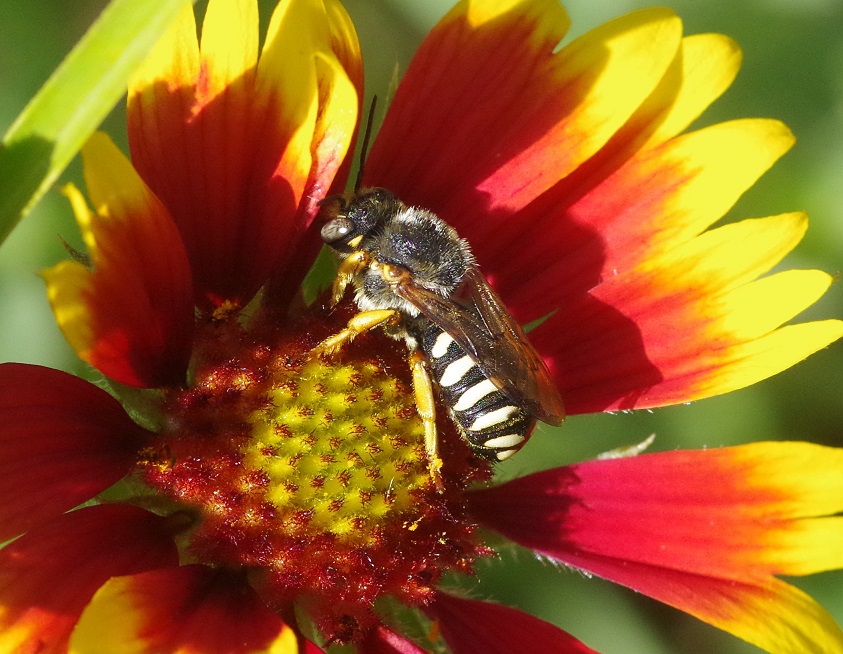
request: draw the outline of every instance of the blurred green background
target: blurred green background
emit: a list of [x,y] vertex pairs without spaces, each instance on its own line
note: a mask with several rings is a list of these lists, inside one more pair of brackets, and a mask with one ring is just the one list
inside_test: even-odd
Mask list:
[[[785,262],[785,267],[816,267],[839,276],[843,246],[843,0],[707,0],[675,0],[669,4],[684,20],[686,33],[722,32],[738,40],[744,51],[744,66],[734,86],[699,120],[699,126],[737,117],[768,116],[784,120],[798,136],[797,146],[739,201],[729,218],[762,216],[798,209],[807,210],[813,220],[806,239]],[[840,401],[843,376],[843,345],[838,343],[789,371],[749,389],[689,405],[633,414],[572,417],[561,428],[540,431],[525,451],[499,468],[503,478],[587,458],[616,447],[639,442],[652,433],[658,434],[654,450],[726,445],[764,439],[800,439],[843,446],[843,406]],[[513,550],[479,567],[480,587],[473,594],[523,608],[559,625],[605,654],[746,653],[758,650],[674,610],[603,581],[558,568],[526,552]],[[59,236],[77,246],[81,245],[67,202],[53,189],[0,249],[0,361],[22,361],[55,366],[84,376],[90,373],[79,363],[54,325],[37,272],[65,257]],[[104,0],[6,0],[0,8],[0,131],[6,128],[100,11]],[[346,4],[358,27],[366,62],[368,92],[385,95],[395,66],[405,70],[414,49],[431,25],[452,5],[450,0],[346,0]],[[650,4],[636,0],[569,0],[566,5],[574,23],[570,38],[624,12]],[[829,573],[797,581],[843,623],[843,573]],[[843,317],[843,287],[838,283],[803,318]],[[114,110],[104,127],[126,149],[122,105]],[[81,183],[78,160],[62,178]]]

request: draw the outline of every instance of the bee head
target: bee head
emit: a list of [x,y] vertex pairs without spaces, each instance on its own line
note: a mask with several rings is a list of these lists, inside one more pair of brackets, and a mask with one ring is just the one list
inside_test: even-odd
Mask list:
[[332,196],[323,200],[322,204],[329,219],[321,228],[321,237],[328,246],[341,253],[347,254],[358,248],[362,239],[374,230],[395,212],[401,203],[388,191],[382,188],[371,188],[362,190],[347,201],[342,196]]

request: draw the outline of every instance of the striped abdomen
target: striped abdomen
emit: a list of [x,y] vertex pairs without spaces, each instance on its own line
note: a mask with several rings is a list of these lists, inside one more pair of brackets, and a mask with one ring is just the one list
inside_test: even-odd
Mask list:
[[502,461],[515,453],[526,440],[536,421],[525,410],[497,388],[474,361],[454,340],[451,336],[433,323],[426,323],[419,340],[423,352],[429,362],[432,376],[439,386],[442,401],[450,408],[453,418],[476,454],[494,461]]

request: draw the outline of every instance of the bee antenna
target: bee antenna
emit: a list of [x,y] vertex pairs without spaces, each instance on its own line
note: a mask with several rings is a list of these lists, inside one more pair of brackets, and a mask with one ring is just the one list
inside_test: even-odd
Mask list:
[[354,188],[355,194],[359,191],[363,178],[368,147],[373,125],[375,110],[377,102],[377,95],[374,95],[370,104],[364,136],[360,153],[359,166]]

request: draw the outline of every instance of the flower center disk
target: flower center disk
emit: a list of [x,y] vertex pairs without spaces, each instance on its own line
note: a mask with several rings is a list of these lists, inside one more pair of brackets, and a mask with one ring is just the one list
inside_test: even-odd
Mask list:
[[[374,601],[387,594],[413,606],[426,603],[444,571],[470,572],[476,557],[490,553],[473,538],[474,526],[466,517],[461,497],[464,483],[441,494],[430,478],[422,424],[416,412],[403,348],[380,335],[368,335],[334,358],[314,357],[308,353],[317,340],[311,331],[324,329],[324,320],[293,329],[273,327],[246,332],[234,321],[206,328],[190,386],[171,393],[165,404],[166,427],[142,471],[146,483],[197,513],[197,525],[185,541],[186,557],[205,564],[247,567],[259,591],[273,604],[304,603],[325,632],[337,633],[339,621],[355,632],[371,618]],[[475,461],[455,433],[448,434],[449,448],[458,453],[451,472],[466,482],[484,478],[489,469]]]
[[243,450],[244,468],[262,473],[267,480],[265,497],[275,511],[288,517],[281,528],[289,536],[329,534],[342,544],[372,546],[379,542],[382,529],[394,519],[415,519],[418,493],[430,484],[425,453],[419,446],[422,433],[412,405],[408,403],[408,391],[399,380],[385,376],[372,362],[359,362],[355,365],[325,365],[320,359],[306,362],[297,375],[276,380],[268,395],[273,406],[252,413],[252,438]]

